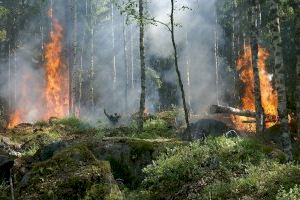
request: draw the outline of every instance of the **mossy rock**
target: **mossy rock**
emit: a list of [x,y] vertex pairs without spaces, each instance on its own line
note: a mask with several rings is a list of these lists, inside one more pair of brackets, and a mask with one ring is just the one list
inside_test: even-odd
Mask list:
[[110,162],[112,169],[114,177],[118,179],[122,180],[125,185],[130,188],[135,188],[140,184],[144,177],[142,170],[147,165],[152,163],[152,160],[156,158],[160,153],[164,152],[168,148],[184,144],[185,143],[176,140],[164,139],[151,140],[130,138],[117,138],[105,138],[101,141],[92,142],[88,142],[88,147],[94,154],[98,159],[102,160],[106,160]]
[[[75,145],[57,153],[50,159],[46,161],[33,164],[31,171],[23,178],[17,189],[19,194],[18,199],[26,200],[27,199],[93,199],[100,195],[101,199],[110,199],[111,193],[113,191],[118,194],[115,199],[121,199],[121,194],[115,182],[111,173],[110,164],[106,161],[101,161],[97,160],[88,148],[84,145]],[[102,189],[104,188],[110,188],[108,189]]]

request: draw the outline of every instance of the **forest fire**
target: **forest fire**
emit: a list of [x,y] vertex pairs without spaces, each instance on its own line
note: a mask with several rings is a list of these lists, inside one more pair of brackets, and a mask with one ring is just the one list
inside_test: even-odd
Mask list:
[[[8,128],[12,128],[17,125],[23,122],[27,122],[31,120],[46,120],[52,117],[63,117],[68,114],[69,100],[68,69],[62,58],[62,52],[63,28],[53,14],[52,9],[49,9],[48,14],[53,26],[48,44],[46,44],[44,53],[45,57],[44,69],[45,77],[45,81],[42,90],[35,90],[39,99],[32,99],[33,88],[29,88],[32,86],[30,82],[31,77],[29,72],[23,72],[20,82],[21,87],[17,105],[15,105],[15,112],[10,117],[8,125]],[[33,112],[28,105],[34,104],[37,110],[34,114],[34,117],[30,116]]]
[[[259,47],[258,63],[259,69],[259,75],[260,79],[261,91],[262,104],[266,117],[266,128],[273,126],[276,122],[278,114],[277,111],[278,104],[277,93],[274,89],[272,85],[272,76],[266,70],[266,61],[269,55],[267,50],[263,48]],[[247,46],[243,54],[238,59],[236,68],[240,75],[240,80],[244,83],[243,94],[241,99],[242,109],[251,111],[255,111],[254,85],[254,77],[253,70],[251,62],[252,57],[251,50],[250,46]],[[247,117],[239,116],[233,116],[233,121],[239,130],[255,131],[255,123],[244,123],[252,120]]]
[[68,111],[68,106],[69,102],[68,101],[69,97],[68,86],[68,70],[66,64],[63,62],[61,54],[62,54],[62,46],[61,42],[63,38],[63,29],[61,25],[57,19],[53,15],[52,9],[50,9],[48,14],[52,22],[53,26],[53,30],[50,34],[50,42],[46,46],[45,58],[46,60],[45,64],[46,76],[46,87],[44,92],[44,96],[46,105],[46,110],[43,117],[45,119],[55,116],[56,117],[62,117],[67,115]]

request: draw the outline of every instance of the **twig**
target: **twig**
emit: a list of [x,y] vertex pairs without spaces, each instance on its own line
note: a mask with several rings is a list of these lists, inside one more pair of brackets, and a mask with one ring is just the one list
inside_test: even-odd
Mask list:
[[10,178],[9,178],[11,193],[11,199],[14,200],[15,200],[14,195],[13,181],[12,177],[13,173],[12,175],[12,169],[10,169]]

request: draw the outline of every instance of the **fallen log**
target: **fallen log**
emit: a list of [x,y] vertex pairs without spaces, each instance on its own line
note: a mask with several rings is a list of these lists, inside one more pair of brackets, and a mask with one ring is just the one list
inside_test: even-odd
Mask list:
[[[246,121],[242,121],[242,123],[246,123],[251,124],[252,123],[256,123],[256,120],[244,120]],[[265,123],[275,123],[278,121],[274,120],[275,121],[266,120]]]
[[256,117],[256,113],[251,111],[246,110],[242,110],[240,109],[227,106],[216,105],[212,105],[209,110],[211,114],[229,114],[248,117],[254,118]]

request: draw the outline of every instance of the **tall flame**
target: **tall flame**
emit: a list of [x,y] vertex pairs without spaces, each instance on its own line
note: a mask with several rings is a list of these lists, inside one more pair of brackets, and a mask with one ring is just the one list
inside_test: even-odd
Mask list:
[[[266,71],[266,61],[270,55],[266,49],[259,47],[258,58],[259,76],[260,80],[261,94],[262,106],[267,117],[266,122],[267,120],[266,126],[269,127],[275,125],[278,114],[277,108],[278,104],[277,91],[273,89],[272,82],[272,75]],[[240,74],[240,79],[244,85],[243,91],[243,95],[241,99],[242,109],[246,110],[255,111],[254,83],[254,77],[252,63],[252,54],[250,46],[246,46],[246,47],[243,53],[238,59],[236,67]],[[245,121],[252,121],[249,118],[240,116],[234,116],[233,120],[239,130],[255,131],[255,123],[242,123]]]
[[[68,68],[62,58],[62,54],[63,48],[62,44],[63,36],[63,29],[57,18],[53,14],[52,9],[49,8],[48,15],[52,23],[52,30],[50,33],[50,38],[48,43],[45,48],[45,62],[44,66],[45,74],[45,84],[42,90],[35,91],[40,97],[38,100],[31,98],[33,91],[31,87],[37,85],[30,84],[31,76],[30,72],[22,72],[20,82],[21,87],[17,105],[15,105],[15,112],[11,114],[8,128],[12,128],[22,122],[27,122],[27,120],[40,119],[48,120],[51,117],[63,117],[68,114],[69,102],[69,83]],[[37,111],[32,111],[32,107],[28,106],[33,104],[36,106]],[[33,113],[35,117],[32,117]]]
[[68,73],[68,69],[66,65],[62,59],[62,49],[63,29],[61,25],[57,19],[53,15],[52,9],[49,9],[48,15],[52,22],[53,26],[53,30],[50,34],[50,42],[46,45],[45,52],[45,59],[46,81],[46,86],[44,94],[46,106],[46,111],[43,118],[56,117],[63,117],[67,115],[68,111],[69,103],[68,98],[69,100]]

